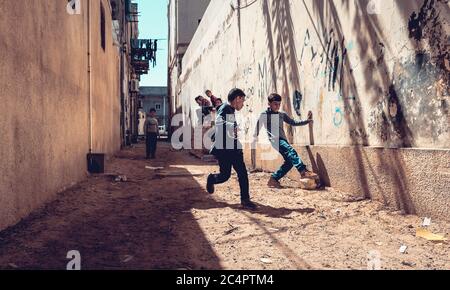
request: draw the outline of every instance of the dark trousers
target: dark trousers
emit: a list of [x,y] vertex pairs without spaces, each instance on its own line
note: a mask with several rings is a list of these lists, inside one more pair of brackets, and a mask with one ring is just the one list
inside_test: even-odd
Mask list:
[[233,167],[238,176],[241,193],[241,200],[250,200],[249,189],[249,184],[248,175],[244,159],[243,150],[219,150],[222,151],[218,154],[216,156],[219,162],[220,172],[221,173],[212,175],[212,179],[214,184],[220,184],[224,183],[230,179],[231,175],[231,170]]
[[153,159],[155,156],[156,151],[157,147],[157,133],[147,133],[146,138],[146,157],[148,158],[152,157]]

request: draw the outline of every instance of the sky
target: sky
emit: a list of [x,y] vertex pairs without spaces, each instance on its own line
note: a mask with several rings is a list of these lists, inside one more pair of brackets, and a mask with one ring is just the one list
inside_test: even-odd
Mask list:
[[163,40],[158,40],[157,63],[155,69],[151,63],[150,68],[148,75],[142,75],[141,78],[140,86],[167,86],[167,71],[168,67],[167,62],[168,56],[168,27],[167,10],[168,0],[134,0],[133,2],[138,4],[139,18],[139,39],[165,39]]

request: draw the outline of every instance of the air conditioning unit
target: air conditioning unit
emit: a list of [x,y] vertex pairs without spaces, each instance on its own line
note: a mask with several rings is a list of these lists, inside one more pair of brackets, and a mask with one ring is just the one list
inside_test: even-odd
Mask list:
[[139,80],[131,80],[131,84],[130,88],[131,92],[139,92]]

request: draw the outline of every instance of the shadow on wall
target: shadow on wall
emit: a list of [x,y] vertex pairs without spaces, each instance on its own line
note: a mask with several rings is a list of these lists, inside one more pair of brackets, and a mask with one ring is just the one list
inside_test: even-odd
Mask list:
[[[354,75],[347,57],[347,50],[343,44],[345,39],[341,22],[334,1],[312,1],[313,5],[313,11],[311,11],[304,0],[303,3],[311,22],[314,27],[314,32],[320,40],[322,45],[321,52],[325,55],[324,62],[329,75],[328,90],[336,90],[336,81],[339,85],[338,89],[344,104],[344,119],[348,126],[350,131],[359,132],[359,134],[350,134],[353,144],[368,145],[368,135],[364,126],[364,121],[361,115],[360,98]],[[372,198],[367,179],[361,148],[357,146],[353,148],[358,167],[358,179],[365,198]],[[313,162],[321,164],[321,171],[316,164],[316,167],[319,173],[324,179],[324,183],[332,185],[326,172],[325,164],[319,154],[320,162]],[[348,1],[344,1],[344,6],[348,7]],[[310,158],[312,161],[315,157],[310,154]],[[352,101],[349,99],[352,95]]]
[[332,187],[331,182],[327,171],[326,166],[320,154],[318,152],[316,156],[317,164],[317,171],[324,186]]
[[[413,125],[415,132],[418,128],[421,135],[434,134],[431,138],[436,138],[449,128],[445,121],[437,125],[429,120],[423,120],[423,124],[414,123],[408,113],[411,98],[407,93],[416,92],[416,103],[420,105],[424,114],[444,110],[443,120],[448,120],[448,106],[441,101],[442,109],[432,105],[433,101],[423,96],[433,96],[433,92],[425,92],[424,88],[437,83],[448,84],[449,70],[449,47],[445,48],[445,36],[440,11],[448,11],[447,0],[425,1],[396,1],[397,9],[403,13],[405,25],[409,30],[409,36],[416,49],[410,63],[395,63],[396,70],[391,77],[385,57],[386,49],[391,49],[376,14],[368,14],[367,10],[370,0],[359,0],[354,2],[358,11],[352,20],[354,33],[359,46],[369,48],[360,52],[359,58],[366,61],[362,62],[365,81],[365,90],[375,92],[376,97],[369,101],[377,108],[371,115],[369,126],[386,146],[397,148],[414,146],[414,137],[410,126]],[[322,28],[323,42],[328,44],[327,51],[336,51],[337,46],[342,43],[342,55],[330,54],[329,65],[341,64],[339,79],[340,92],[344,104],[345,120],[349,128],[349,134],[353,144],[368,145],[368,136],[361,113],[360,96],[356,86],[355,78],[347,54],[341,21],[334,1],[328,0],[312,1],[314,14],[316,21],[312,20],[316,27]],[[379,161],[388,176],[392,178],[396,186],[395,194],[397,205],[407,213],[414,213],[415,209],[407,185],[407,177],[404,171],[402,158],[397,151],[392,150],[379,155]],[[364,160],[370,166],[370,161],[366,158],[359,147],[355,147],[354,151],[359,169],[359,180],[367,198],[371,196],[368,185],[366,172],[363,164]],[[448,85],[442,89],[440,95],[448,95]],[[344,0],[341,5],[349,9],[350,0]],[[419,6],[413,5],[422,2],[420,12],[414,12]],[[430,53],[423,50],[427,46],[432,47]],[[379,174],[372,172],[376,183]],[[335,72],[340,68],[335,67]],[[407,81],[413,77],[413,81]]]
[[[297,61],[297,52],[294,34],[295,35],[290,3],[288,0],[273,1],[265,0],[261,3],[266,26],[266,35],[267,39],[266,44],[269,51],[269,61],[272,73],[272,86],[276,92],[287,98],[283,103],[283,110],[293,116],[294,109],[290,101],[290,96],[297,92],[301,95],[302,90],[300,87],[301,82],[299,69]],[[289,141],[293,143],[293,129],[290,125],[287,129]],[[282,87],[278,88],[276,80],[277,75],[282,76]]]
[[[373,198],[368,181],[368,174],[375,184],[383,184],[380,179],[392,179],[396,187],[395,194],[398,206],[408,213],[414,213],[414,207],[409,192],[401,155],[396,153],[387,158],[388,153],[379,155],[379,163],[384,168],[382,172],[374,170],[368,157],[360,146],[369,146],[369,131],[387,148],[415,147],[414,135],[429,137],[434,140],[448,131],[448,105],[445,98],[437,102],[423,97],[433,94],[424,90],[431,84],[439,90],[440,85],[441,96],[448,96],[448,81],[450,61],[448,49],[445,45],[445,33],[440,19],[449,13],[439,13],[439,11],[449,12],[448,0],[437,0],[397,1],[391,2],[393,9],[397,8],[403,16],[404,27],[408,29],[411,42],[416,48],[409,61],[387,60],[386,56],[388,52],[394,53],[377,13],[369,13],[370,0],[343,0],[339,2],[327,0],[302,1],[309,18],[310,33],[316,33],[321,43],[320,51],[324,56],[325,76],[328,90],[338,92],[343,104],[339,110],[343,120],[348,126],[348,133],[352,144],[356,145],[353,150],[356,161],[358,178],[364,198]],[[286,0],[262,0],[261,4],[266,30],[266,44],[269,54],[268,61],[271,72],[271,88],[289,99],[297,90],[302,95],[301,83],[290,2]],[[363,60],[358,71],[364,78],[364,90],[372,93],[371,99],[363,101],[372,105],[373,110],[363,115],[362,101],[365,96],[358,89],[354,70],[350,61],[343,26],[350,19],[341,19],[337,5],[349,11],[355,4],[356,12],[350,21],[357,45],[364,49],[359,51],[359,59]],[[317,161],[310,152],[309,157],[313,165],[327,184],[331,184],[324,162],[320,155],[316,156]],[[420,115],[431,115],[437,110],[444,116],[437,122],[429,119],[416,121],[417,114],[411,105],[419,105]],[[283,108],[291,116],[294,110],[290,101],[284,101]],[[389,193],[378,188],[377,190],[387,202]],[[288,131],[291,142],[293,138],[293,131],[289,126]],[[394,73],[389,72],[391,61],[394,61]],[[411,91],[415,92],[413,104],[407,101],[411,99]],[[423,49],[428,46],[433,47],[429,53]],[[365,124],[369,115],[368,129]],[[306,3],[312,3],[312,8]]]
[[[376,14],[370,15],[366,12],[370,0],[360,0],[355,2],[358,12],[352,21],[355,34],[360,47],[368,47],[368,50],[360,50],[360,59],[369,59],[363,63],[366,90],[375,92],[376,97],[369,102],[378,105],[380,111],[376,116],[376,122],[380,121],[380,125],[374,124],[380,131],[381,139],[386,146],[405,147],[411,147],[414,143],[413,134],[405,118],[403,98],[399,97],[394,79],[389,75],[388,66],[385,56],[386,49],[390,49]],[[338,88],[344,104],[344,119],[348,125],[350,138],[355,145],[369,145],[367,129],[365,128],[361,105],[361,97],[357,89],[356,82],[351,65],[347,56],[342,24],[334,1],[312,1],[314,14],[308,10],[309,15],[315,15],[311,19],[314,25],[316,32],[324,45],[323,49],[327,54],[327,66],[334,68],[329,74],[329,84],[333,84],[331,89],[336,90],[335,82],[339,84]],[[290,96],[288,84],[293,83],[295,87],[300,84],[293,34],[293,25],[288,1],[276,1],[270,6],[267,0],[263,4],[263,12],[266,20],[267,42],[270,55],[270,63],[276,75],[283,75],[283,86],[282,93],[286,96]],[[402,167],[402,159],[396,154],[390,159],[386,159],[380,156],[380,161],[390,174],[398,187],[397,197],[399,208],[403,205],[406,212],[413,214],[414,210],[406,183],[406,176]],[[365,197],[372,197],[370,192],[364,162],[369,162],[363,155],[360,147],[355,147],[354,151],[357,161],[360,184],[364,192]],[[293,113],[289,102],[285,102],[287,113]],[[323,161],[319,156],[323,170],[319,170],[316,162],[312,162],[318,171],[325,170]],[[343,5],[349,9],[349,1],[345,0]],[[276,83],[274,79],[272,84],[276,89]],[[274,38],[278,46],[274,48]],[[373,59],[369,56],[373,55],[377,58]],[[313,155],[309,158],[314,161]],[[308,5],[304,2],[306,10]],[[320,33],[317,27],[321,28]],[[327,183],[331,184],[328,178]],[[275,63],[277,57],[279,61]]]
[[318,152],[315,159],[312,151],[308,145],[306,149],[308,153],[308,157],[309,157],[313,172],[317,173],[319,175],[322,185],[323,186],[327,187],[331,187],[332,186],[330,178],[325,164],[322,157]]
[[[277,84],[275,76],[282,76],[283,80],[283,85],[281,93],[284,96],[290,96],[289,89],[289,84],[294,85],[293,92],[298,90],[301,94],[300,83],[300,79],[295,46],[293,27],[289,1],[276,1],[262,0],[262,9],[265,20],[267,41],[266,42],[269,52],[269,61],[272,72],[272,87],[278,92]],[[344,39],[342,31],[342,26],[333,1],[314,1],[314,16],[304,1],[303,2],[319,37],[322,43],[328,43],[328,49],[324,46],[323,51],[327,53],[326,58],[326,65],[332,67],[336,65],[337,54],[334,61],[327,54],[333,44],[332,50],[334,55],[340,43],[337,39]],[[353,112],[353,104],[349,104],[348,100],[346,96],[353,95],[357,101],[359,99],[358,92],[356,88],[356,82],[350,69],[349,62],[344,59],[340,62],[341,68],[341,77],[340,88],[347,109],[345,116],[351,130],[362,132],[363,139],[361,144],[368,145],[367,134],[365,130],[363,121],[359,115],[360,107]],[[359,177],[365,198],[371,197],[363,164],[362,155],[360,149],[356,147],[355,151],[355,155],[358,160],[359,168]],[[284,110],[292,115],[292,109],[289,102],[284,102]],[[310,152],[310,159],[314,170],[318,169],[312,153]],[[337,35],[332,38],[327,33],[331,26]],[[353,136],[353,144],[360,144],[361,140]],[[344,69],[348,75],[345,82],[343,82]],[[331,11],[330,16],[325,20],[326,11]],[[316,27],[321,27],[325,30],[320,34]],[[292,128],[288,131],[292,142]],[[344,51],[342,56],[346,57]],[[318,20],[319,24],[313,17]],[[348,0],[346,4],[348,8]]]

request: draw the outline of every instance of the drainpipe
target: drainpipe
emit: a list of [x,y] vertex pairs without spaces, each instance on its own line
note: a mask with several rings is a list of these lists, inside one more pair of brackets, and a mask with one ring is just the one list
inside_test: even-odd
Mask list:
[[124,43],[126,27],[126,22],[124,17],[121,12],[120,21],[120,77],[120,87],[121,109],[120,119],[121,133],[121,148],[126,147],[126,124],[125,103],[124,83],[125,73],[125,59],[124,48],[125,44]]
[[87,50],[88,58],[88,80],[89,102],[88,100],[89,108],[89,154],[91,154],[93,149],[93,129],[92,118],[93,120],[92,113],[92,76],[91,49],[91,9],[90,5],[91,1],[87,0],[87,13],[88,21],[87,19],[88,27],[88,52]]
[[167,117],[166,110],[166,97],[163,97],[163,123],[165,130],[167,129],[166,122],[166,115]]

